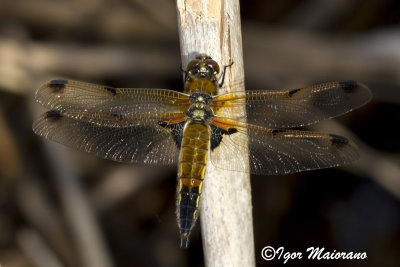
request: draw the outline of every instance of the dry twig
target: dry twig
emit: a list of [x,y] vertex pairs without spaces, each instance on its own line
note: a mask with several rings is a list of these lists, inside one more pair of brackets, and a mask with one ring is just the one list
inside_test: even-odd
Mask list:
[[[202,230],[205,261],[206,266],[254,266],[254,251],[250,181],[248,174],[216,169],[212,164],[208,164],[206,174],[203,191],[203,195],[200,206],[200,215]],[[226,78],[227,84],[244,77],[243,67],[241,31],[239,8],[239,1],[214,0],[204,1],[192,1],[181,0],[177,1],[182,61],[184,67],[196,54],[208,54],[223,66],[229,64],[234,61],[234,65],[228,71]]]

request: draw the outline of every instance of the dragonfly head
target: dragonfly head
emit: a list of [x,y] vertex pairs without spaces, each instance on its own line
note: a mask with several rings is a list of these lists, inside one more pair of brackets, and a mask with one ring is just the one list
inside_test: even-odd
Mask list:
[[208,79],[214,81],[218,80],[216,78],[219,73],[220,69],[218,63],[215,61],[209,56],[204,55],[200,55],[193,60],[188,63],[187,68],[188,79],[194,79],[199,78]]

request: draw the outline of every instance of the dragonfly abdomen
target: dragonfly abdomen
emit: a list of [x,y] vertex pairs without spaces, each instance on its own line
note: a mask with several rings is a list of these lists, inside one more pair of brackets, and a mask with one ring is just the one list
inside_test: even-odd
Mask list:
[[208,153],[210,144],[210,128],[204,123],[196,121],[189,121],[184,129],[179,159],[178,174],[178,207],[177,214],[181,237],[181,247],[188,247],[188,238],[198,216],[198,210],[203,181],[205,173]]

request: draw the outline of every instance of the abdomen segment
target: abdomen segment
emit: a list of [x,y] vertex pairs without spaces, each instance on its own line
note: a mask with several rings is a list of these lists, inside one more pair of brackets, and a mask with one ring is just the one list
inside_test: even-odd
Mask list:
[[189,121],[184,130],[181,146],[178,169],[178,208],[177,213],[181,239],[181,247],[187,247],[190,233],[198,216],[198,209],[202,186],[206,168],[207,158],[210,142],[210,131],[209,126],[203,123],[194,121]]

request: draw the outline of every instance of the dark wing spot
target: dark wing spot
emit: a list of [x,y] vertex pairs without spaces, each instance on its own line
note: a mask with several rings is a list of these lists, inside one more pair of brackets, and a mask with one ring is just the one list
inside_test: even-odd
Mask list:
[[51,110],[46,112],[46,117],[53,121],[56,121],[62,118],[63,116],[59,111],[55,110]]
[[289,91],[288,92],[288,96],[291,97],[296,93],[302,89],[294,89]]
[[348,144],[349,140],[345,137],[333,134],[328,135],[331,137],[331,143],[333,146],[340,147]]
[[358,87],[358,85],[356,81],[343,81],[339,82],[340,87],[344,90],[346,91],[350,91],[356,89],[354,88]]
[[110,87],[106,87],[104,88],[115,96],[117,93],[116,88]]
[[271,132],[272,135],[274,136],[278,134],[278,133],[282,133],[286,131],[285,130],[279,129],[273,129]]
[[112,114],[114,117],[121,121],[123,119],[123,115],[119,114]]
[[62,115],[59,111],[55,110],[50,110],[46,112],[46,116],[49,117],[62,117]]
[[51,80],[49,83],[49,84],[54,85],[64,84],[64,85],[68,83],[68,80],[62,79],[58,79],[60,80]]
[[222,140],[224,132],[226,132],[226,131],[212,124],[210,124],[211,130],[211,136],[210,140],[211,150],[212,151],[217,147],[218,147]]
[[229,128],[227,132],[228,135],[234,134],[235,133],[239,131],[235,128]]
[[216,126],[212,124],[210,124],[211,128],[211,138],[210,142],[211,146],[211,151],[212,151],[217,147],[219,146],[222,141],[224,135],[230,135],[235,133],[239,131],[235,128],[230,128],[227,130],[225,130]]
[[168,123],[163,121],[159,121],[158,124],[162,127],[164,128],[168,126]]
[[52,89],[54,93],[58,93],[66,88],[66,84],[68,84],[68,80],[50,80],[48,87]]
[[184,121],[177,123],[173,124],[169,124],[163,121],[158,122],[158,124],[162,127],[170,129],[171,131],[172,136],[178,148],[179,149],[180,149],[182,141],[183,135],[183,130],[186,123],[186,121]]

